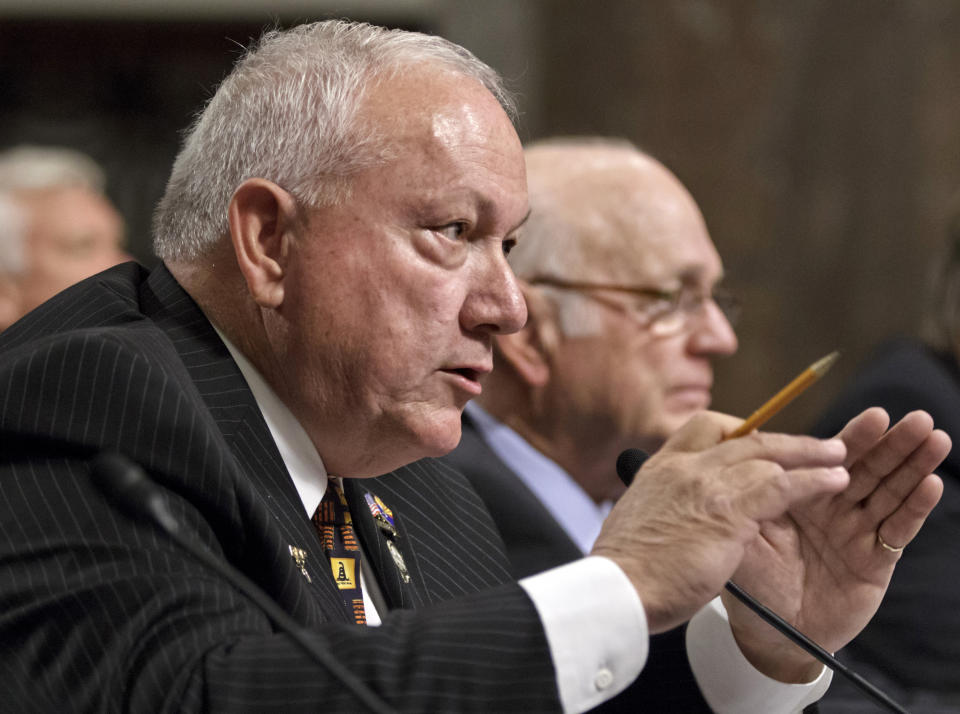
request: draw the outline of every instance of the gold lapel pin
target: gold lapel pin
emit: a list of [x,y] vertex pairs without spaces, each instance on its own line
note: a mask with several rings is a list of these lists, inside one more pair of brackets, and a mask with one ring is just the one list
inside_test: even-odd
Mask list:
[[296,565],[308,582],[312,582],[311,577],[306,569],[306,564],[307,552],[303,549],[296,547],[292,545],[288,545],[289,551]]

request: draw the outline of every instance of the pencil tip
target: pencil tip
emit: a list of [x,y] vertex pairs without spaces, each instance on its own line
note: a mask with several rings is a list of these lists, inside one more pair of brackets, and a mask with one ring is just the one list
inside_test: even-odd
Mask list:
[[840,352],[836,350],[813,363],[810,368],[812,370],[820,377],[828,371],[840,356]]

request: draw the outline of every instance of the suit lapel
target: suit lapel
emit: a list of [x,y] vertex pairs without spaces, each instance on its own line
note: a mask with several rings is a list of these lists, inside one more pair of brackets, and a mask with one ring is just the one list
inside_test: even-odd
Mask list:
[[[355,531],[373,570],[377,574],[378,583],[390,609],[409,609],[423,605],[423,598],[414,585],[422,580],[411,545],[404,536],[403,516],[395,511],[389,501],[380,500],[391,512],[396,534],[377,524],[378,518],[371,509],[367,496],[376,503],[378,479],[344,479],[344,491],[348,501]],[[382,524],[386,514],[380,518]]]
[[511,567],[515,577],[522,577],[581,558],[581,550],[546,507],[515,472],[501,460],[482,435],[469,414],[464,413],[462,421],[462,438],[457,450],[442,459],[465,474],[489,509],[502,535],[512,562]]
[[[258,556],[287,574],[280,579],[276,571],[263,574],[265,589],[306,620],[335,618],[349,621],[315,530],[303,508],[302,502],[252,394],[231,355],[202,312],[163,265],[151,272],[148,284],[151,291],[141,298],[147,312],[147,302],[155,302],[155,320],[170,336],[193,382],[224,438],[241,477],[239,483],[249,485],[259,502],[267,507],[267,516],[254,507],[245,515],[260,522],[244,523],[244,530],[253,532],[255,537],[244,539],[248,549],[262,549]],[[320,602],[323,616],[310,611]],[[313,594],[313,598],[304,597],[303,586]],[[274,538],[262,538],[266,534],[274,534]]]

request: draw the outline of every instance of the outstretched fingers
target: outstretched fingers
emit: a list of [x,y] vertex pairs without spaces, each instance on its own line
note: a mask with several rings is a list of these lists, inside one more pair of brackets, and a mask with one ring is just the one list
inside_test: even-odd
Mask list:
[[890,420],[886,411],[878,407],[874,407],[865,410],[849,421],[837,436],[847,445],[847,460],[845,464],[848,468],[858,461],[872,448],[888,429]]
[[[849,450],[857,454],[848,458],[847,466],[851,476],[851,484],[844,496],[852,502],[859,502],[867,498],[892,475],[898,471],[925,442],[933,431],[933,420],[926,412],[916,411],[908,414],[884,433],[871,433],[870,429],[863,428],[863,422],[858,422],[859,417],[851,421],[841,433]],[[911,491],[915,483],[901,491]]]
[[[948,454],[951,447],[951,440],[943,431],[933,430],[910,452],[905,455],[902,460],[877,481],[875,487],[863,499],[866,513],[877,522],[889,517],[910,499],[924,481]],[[855,467],[850,476],[856,478],[857,471]],[[926,489],[933,488],[927,485]]]
[[903,499],[899,506],[880,523],[877,529],[877,543],[879,550],[891,557],[899,558],[901,552],[918,533],[930,511],[936,506],[943,492],[943,481],[934,474],[929,474]]

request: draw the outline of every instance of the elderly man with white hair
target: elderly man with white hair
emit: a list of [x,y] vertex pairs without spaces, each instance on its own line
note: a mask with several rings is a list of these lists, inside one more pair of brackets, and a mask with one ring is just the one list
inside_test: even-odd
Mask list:
[[23,145],[0,152],[0,330],[4,329],[28,312],[68,286],[130,258],[123,249],[124,232],[122,219],[103,193],[105,179],[102,169],[89,157],[72,149]]

